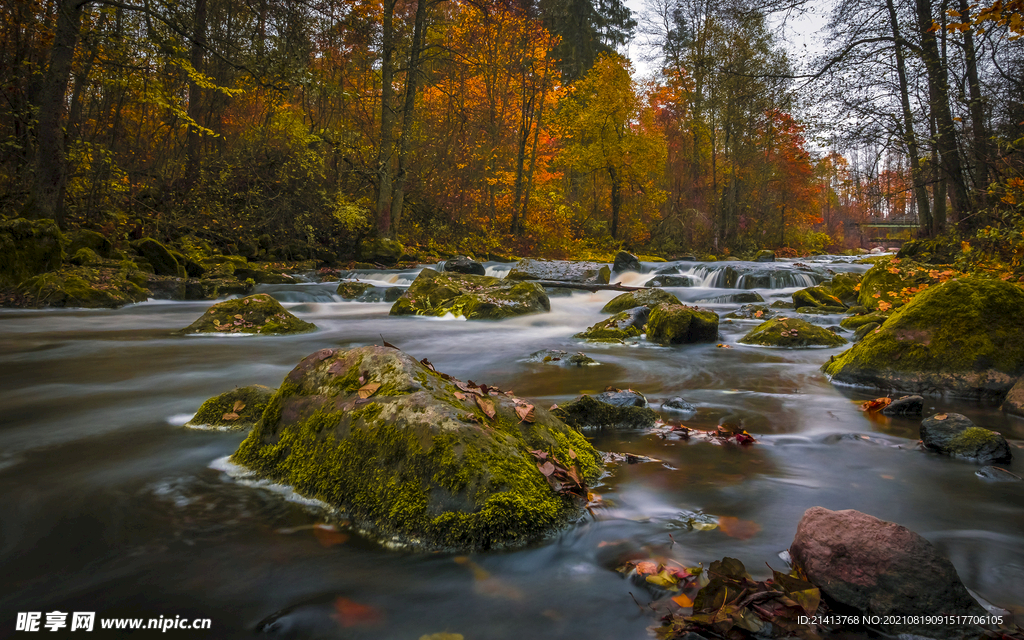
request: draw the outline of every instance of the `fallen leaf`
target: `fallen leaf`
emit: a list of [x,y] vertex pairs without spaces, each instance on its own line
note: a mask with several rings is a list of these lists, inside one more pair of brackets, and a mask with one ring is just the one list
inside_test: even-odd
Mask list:
[[527,404],[521,405],[517,404],[515,408],[517,414],[522,422],[526,422],[531,423],[535,422],[534,407],[532,404]]
[[480,396],[476,396],[476,403],[488,418],[492,419],[495,417],[496,413],[495,407],[493,401],[484,398]]
[[238,399],[233,405],[232,412],[237,413],[241,412],[245,407],[245,403]]
[[692,607],[694,603],[690,597],[685,594],[681,594],[670,598],[674,603],[681,607]]
[[312,528],[314,536],[321,545],[328,548],[342,544],[348,541],[349,535],[339,531],[332,525],[316,525]]
[[949,415],[945,414],[938,414],[934,416],[933,415],[933,419],[939,421],[943,421],[947,419]]
[[235,314],[233,317],[239,320],[244,320],[243,316],[240,314]]
[[720,343],[716,345],[718,348],[725,348],[729,349],[733,348],[729,345],[722,343]]
[[231,421],[238,420],[240,416],[236,413],[232,412],[222,414],[222,420],[227,421]]
[[334,603],[335,612],[334,617],[342,627],[369,626],[378,624],[383,621],[383,616],[381,612],[373,607],[356,602],[343,597],[338,597]]
[[543,475],[547,477],[552,475],[555,471],[555,467],[549,460],[537,465],[537,466]]
[[379,334],[382,340],[383,347],[387,347],[397,349],[399,348],[388,342],[383,338],[382,334]]
[[893,480],[895,476],[882,474],[880,476],[882,479]]
[[361,399],[366,399],[373,395],[378,391],[381,386],[381,383],[369,383],[364,385],[358,390],[358,394]]
[[869,412],[875,412],[879,411],[887,406],[892,402],[892,398],[885,397],[883,398],[878,398],[863,403],[860,407],[862,411]]
[[461,392],[454,392],[454,395],[458,400],[463,401],[465,400],[467,396],[463,393]]
[[220,326],[221,322],[217,319],[213,319],[213,324],[216,326]]
[[757,523],[728,516],[719,517],[718,524],[721,531],[730,537],[742,540],[749,539],[758,533],[762,528]]

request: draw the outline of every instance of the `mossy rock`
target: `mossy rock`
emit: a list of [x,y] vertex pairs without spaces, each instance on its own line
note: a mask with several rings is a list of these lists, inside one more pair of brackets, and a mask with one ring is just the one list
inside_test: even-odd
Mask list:
[[637,337],[641,335],[649,317],[649,307],[639,306],[620,312],[591,326],[586,330],[573,337],[596,342],[620,342],[628,338]]
[[507,274],[506,278],[512,280],[547,280],[586,284],[608,284],[611,271],[608,266],[597,262],[577,261],[552,261],[526,258],[522,260]]
[[165,276],[183,276],[182,267],[168,249],[164,245],[152,238],[145,238],[131,243],[132,248],[151,265],[155,274]]
[[337,294],[344,299],[354,299],[359,297],[364,294],[369,290],[373,289],[374,285],[367,283],[351,282],[348,281],[340,283],[336,291]]
[[652,309],[648,318],[646,332],[648,341],[659,343],[663,345],[708,342],[716,342],[718,335],[719,317],[715,312],[707,309],[677,304],[668,304],[662,303]]
[[718,296],[696,300],[695,302],[699,304],[746,304],[764,302],[764,298],[758,293],[754,291],[744,291],[735,293],[725,294]]
[[1024,292],[1017,286],[1001,281],[976,278],[962,278],[929,288],[891,315],[879,332],[870,333],[859,343],[827,363],[823,370],[836,382],[918,394],[948,393],[956,396],[1002,398],[1024,371],[1024,332],[1020,330],[1024,309]]
[[644,283],[644,287],[690,287],[694,286],[694,280],[688,276],[681,276],[666,274],[661,274]]
[[358,251],[358,259],[365,262],[392,265],[396,264],[405,252],[403,245],[396,240],[385,238],[365,239],[360,245]]
[[275,335],[304,333],[316,330],[316,325],[301,320],[286,310],[273,298],[266,294],[256,294],[244,298],[229,300],[214,305],[201,317],[178,333],[185,334],[210,333]]
[[809,287],[793,292],[792,297],[795,307],[798,309],[802,307],[835,307],[840,309],[841,311],[846,309],[846,305],[837,297],[833,295],[826,287],[820,286]]
[[942,454],[984,463],[993,462],[1011,462],[1012,454],[1005,438],[997,432],[979,427],[962,414],[950,413],[934,415],[922,421],[920,432],[921,440],[926,448]]
[[884,257],[865,273],[860,283],[858,303],[872,310],[880,308],[880,303],[885,303],[893,308],[902,306],[907,298],[920,291],[939,283],[942,273],[953,275],[952,271],[938,269],[906,260]]
[[68,241],[67,253],[73,257],[80,249],[86,248],[91,250],[102,258],[111,259],[115,258],[115,250],[111,241],[101,234],[95,231],[84,229],[79,229],[67,235]]
[[69,260],[72,265],[82,266],[97,265],[102,263],[102,260],[98,254],[93,250],[87,247],[83,247],[76,250]]
[[774,300],[769,306],[774,309],[787,310],[795,310],[795,306],[792,302],[788,302],[783,300]]
[[846,312],[846,307],[828,306],[822,306],[818,307],[812,306],[800,307],[794,310],[798,313],[813,315],[823,315],[842,314]]
[[[646,406],[646,401],[641,405],[637,403],[621,403],[609,402],[611,393],[607,392],[593,396],[584,394],[569,402],[558,406],[553,412],[556,416],[567,424],[579,430],[593,429],[606,430],[625,430],[650,428],[654,426],[658,417],[656,412]],[[621,394],[630,392],[616,392]]]
[[756,327],[738,341],[745,344],[779,347],[811,347],[816,346],[835,347],[848,343],[845,339],[829,330],[812,324],[800,319],[782,317],[769,320]]
[[629,271],[641,272],[643,268],[638,257],[625,251],[619,251],[616,255],[613,262],[612,270],[617,273],[621,273]]
[[641,290],[628,292],[615,297],[600,310],[604,313],[616,313],[640,306],[654,307],[662,303],[681,304],[678,298],[672,294],[657,288],[650,288]]
[[858,298],[858,286],[862,279],[862,275],[857,273],[836,273],[828,284],[828,288],[833,296],[841,301],[845,304],[853,304],[857,302]]
[[20,218],[0,222],[0,286],[16,286],[33,276],[60,268],[65,256],[63,248],[64,238],[56,224],[51,220],[28,220]]
[[896,256],[901,259],[910,259],[916,262],[933,265],[948,265],[954,262],[960,250],[960,244],[950,238],[934,238],[921,240],[911,240],[903,244]]
[[875,311],[867,314],[846,317],[840,322],[840,326],[846,329],[855,330],[862,326],[869,324],[883,324],[892,314],[888,312]]
[[298,281],[295,278],[279,272],[274,272],[246,267],[241,267],[235,266],[233,276],[239,280],[251,279],[258,284],[294,284]]
[[440,273],[432,269],[423,269],[410,286],[390,309],[390,316],[409,315],[443,316],[449,313],[469,319],[494,320],[550,311],[550,304],[547,294],[539,284],[530,282],[508,282],[498,278],[454,273]]
[[107,267],[94,267],[76,266],[44,274],[31,278],[19,288],[19,293],[26,299],[26,306],[97,308],[118,308],[128,304],[146,301],[150,292],[139,286],[129,278],[133,272]]
[[758,262],[774,262],[776,259],[775,253],[770,250],[765,249],[757,252],[753,257],[753,261]]
[[535,352],[530,355],[529,361],[568,367],[575,367],[594,366],[600,364],[595,360],[582,352],[570,353],[563,350],[555,350],[549,349]]
[[854,332],[853,342],[859,342],[871,333],[880,328],[880,324],[876,322],[871,322],[871,323],[860,325]]
[[253,427],[261,417],[275,390],[262,385],[252,385],[235,389],[206,400],[186,426],[196,428],[216,428],[230,430],[240,430]]
[[748,304],[735,311],[727,314],[724,317],[728,319],[754,319],[767,320],[777,315],[777,311],[773,311],[768,305],[754,304]]
[[533,407],[533,422],[523,421],[517,413],[515,398],[504,394],[489,395],[482,403],[493,407],[493,418],[483,411],[474,393],[462,394],[451,381],[397,349],[374,346],[345,351],[324,349],[304,359],[285,379],[257,425],[232,458],[268,480],[290,485],[299,494],[325,502],[343,511],[358,528],[383,541],[420,549],[469,550],[513,548],[545,538],[584,515],[582,500],[554,490],[540,470],[532,451],[540,451],[587,482],[595,480],[602,470],[599,455],[581,435],[539,406]]
[[1024,378],[1022,376],[1007,394],[1001,406],[1002,411],[1019,416],[1024,416]]

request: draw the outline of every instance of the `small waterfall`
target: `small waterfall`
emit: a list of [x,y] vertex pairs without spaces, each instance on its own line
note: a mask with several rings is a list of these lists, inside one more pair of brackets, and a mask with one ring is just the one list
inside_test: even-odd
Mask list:
[[698,264],[685,271],[680,271],[681,274],[688,275],[692,275],[698,282],[698,287],[713,288],[732,288],[736,285],[737,271],[730,266],[711,266],[704,264]]
[[780,289],[797,287],[802,288],[816,285],[818,281],[814,274],[804,272],[785,270],[774,270],[770,271],[759,271],[740,275],[736,284],[736,288],[743,289],[753,289],[757,288]]

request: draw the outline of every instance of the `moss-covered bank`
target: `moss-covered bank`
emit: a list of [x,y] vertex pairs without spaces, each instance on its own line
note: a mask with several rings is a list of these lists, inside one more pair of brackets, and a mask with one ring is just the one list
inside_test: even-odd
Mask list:
[[[290,485],[299,493],[343,509],[356,525],[378,538],[424,549],[486,549],[518,546],[543,537],[581,516],[581,503],[574,496],[556,492],[538,468],[533,451],[541,451],[588,482],[600,475],[599,455],[583,437],[540,407],[533,407],[532,422],[520,418],[514,397],[495,392],[485,397],[459,391],[454,383],[399,350],[373,346],[346,351],[325,349],[306,357],[285,379],[258,423],[232,459],[267,478]],[[492,418],[483,407],[494,408]]]

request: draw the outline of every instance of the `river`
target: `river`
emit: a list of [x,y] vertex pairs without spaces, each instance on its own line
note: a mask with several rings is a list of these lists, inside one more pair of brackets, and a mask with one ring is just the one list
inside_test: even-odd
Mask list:
[[[812,506],[858,510],[907,526],[936,544],[953,562],[966,585],[987,602],[1024,614],[1024,483],[988,481],[976,475],[977,465],[916,450],[920,419],[865,415],[857,405],[879,393],[832,386],[818,367],[843,348],[791,350],[744,346],[737,342],[756,321],[722,322],[721,338],[727,346],[591,345],[571,337],[605,316],[599,310],[615,291],[552,296],[550,313],[488,323],[387,316],[390,304],[341,301],[333,292],[337,283],[259,286],[319,331],[287,337],[175,336],[211,303],[152,301],[115,310],[1,310],[0,323],[0,637],[13,636],[17,612],[95,612],[98,618],[210,618],[210,631],[168,631],[182,638],[416,638],[442,632],[462,634],[466,640],[537,638],[642,640],[658,619],[643,608],[652,595],[613,570],[626,556],[669,556],[688,566],[733,556],[761,580],[780,567],[803,511]],[[612,466],[596,491],[604,503],[588,519],[548,542],[517,551],[462,557],[386,550],[356,535],[313,527],[321,519],[300,501],[236,481],[224,463],[246,434],[193,430],[181,426],[207,397],[255,382],[274,387],[301,358],[319,349],[380,343],[381,338],[461,379],[493,384],[546,406],[611,386],[642,391],[654,406],[677,395],[698,406],[684,424],[708,430],[722,423],[744,428],[759,440],[746,448],[669,439],[643,432],[589,434],[599,450],[648,456],[655,461]],[[1024,420],[1005,416],[993,404],[928,397],[924,412],[958,412],[1010,439],[1018,458],[1006,469],[1023,476]],[[735,286],[757,290],[769,303],[815,281],[812,273],[788,261],[771,264],[728,263],[747,274]],[[680,263],[696,286],[668,289],[686,302],[728,294],[720,264]],[[530,361],[529,355],[541,349],[583,350],[601,364],[580,369]],[[405,287],[416,271],[353,273],[366,281]],[[689,523],[726,516],[749,523],[730,531],[694,529]],[[865,271],[846,259],[823,257],[806,263],[815,270]],[[651,276],[633,273],[616,279],[638,285]],[[837,325],[840,316],[811,316],[813,323]],[[740,304],[707,304],[723,315]],[[488,264],[488,273],[500,275],[509,265]]]

